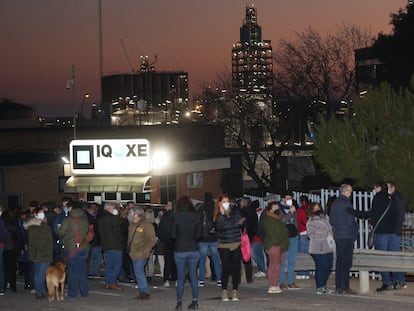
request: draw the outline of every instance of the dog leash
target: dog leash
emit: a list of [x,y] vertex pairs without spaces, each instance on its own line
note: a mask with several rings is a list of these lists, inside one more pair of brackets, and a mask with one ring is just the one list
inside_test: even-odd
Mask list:
[[77,218],[75,217],[73,217],[73,223],[74,223],[76,227],[75,232],[75,242],[76,248],[75,248],[65,257],[64,261],[66,261],[69,259],[81,248],[85,241],[86,237],[79,243],[79,236],[78,231]]

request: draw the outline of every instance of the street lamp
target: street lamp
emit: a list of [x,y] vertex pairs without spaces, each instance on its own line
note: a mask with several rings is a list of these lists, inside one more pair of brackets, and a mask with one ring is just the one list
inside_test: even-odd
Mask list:
[[72,65],[72,78],[71,80],[67,80],[66,87],[67,90],[71,89],[72,91],[72,97],[73,115],[73,127],[74,139],[76,139],[76,107],[75,94],[76,96],[75,89],[75,65]]
[[85,93],[87,94],[84,94],[84,96],[82,100],[81,109],[81,116],[83,119],[84,115],[84,109],[85,101],[86,101],[90,98],[90,94],[89,93]]

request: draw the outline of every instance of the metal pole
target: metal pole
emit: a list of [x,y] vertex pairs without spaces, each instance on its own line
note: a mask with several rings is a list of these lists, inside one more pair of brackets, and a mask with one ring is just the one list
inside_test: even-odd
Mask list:
[[72,78],[71,83],[72,93],[72,97],[73,115],[73,127],[74,141],[76,138],[76,123],[77,115],[76,102],[75,83],[75,65],[72,65]]

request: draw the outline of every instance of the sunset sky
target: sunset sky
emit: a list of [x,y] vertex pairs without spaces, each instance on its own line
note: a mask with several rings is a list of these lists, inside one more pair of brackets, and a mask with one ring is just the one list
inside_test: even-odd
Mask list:
[[[263,39],[271,40],[274,48],[278,45],[278,39],[294,37],[294,32],[304,31],[309,26],[323,34],[331,30],[343,22],[351,23],[371,31],[374,37],[380,31],[387,33],[391,31],[389,14],[407,5],[407,0],[258,0],[251,2],[231,0],[102,0],[103,46],[103,70],[105,75],[113,73],[128,73],[132,71],[122,47],[122,41],[135,70],[139,69],[139,56],[146,53],[153,61],[155,53],[158,57],[156,69],[162,71],[182,70],[189,72],[189,85],[190,101],[193,94],[199,92],[199,86],[208,84],[215,79],[216,73],[231,66],[231,45],[239,40],[239,28],[242,24],[246,5],[254,4],[258,12],[258,23],[262,28]],[[49,116],[70,116],[72,112],[72,92],[65,89],[66,81],[71,79],[71,65],[76,65],[76,101],[80,104],[85,93],[92,94],[87,103],[99,102],[98,0],[0,0],[0,101],[5,98],[36,107],[36,115]]]

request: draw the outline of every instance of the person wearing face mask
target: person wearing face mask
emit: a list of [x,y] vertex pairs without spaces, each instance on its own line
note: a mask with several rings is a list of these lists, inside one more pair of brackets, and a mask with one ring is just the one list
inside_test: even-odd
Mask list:
[[333,266],[333,247],[334,245],[332,228],[330,225],[329,221],[323,213],[323,211],[319,203],[311,203],[309,210],[309,219],[306,224],[307,234],[310,240],[309,245],[309,251],[315,263],[315,279],[317,291],[317,294],[330,294],[332,291],[326,286]]
[[67,205],[71,210],[69,214],[63,221],[57,232],[58,237],[65,240],[65,249],[66,253],[65,258],[67,262],[68,274],[68,297],[72,298],[76,298],[78,293],[78,287],[81,297],[89,297],[89,291],[86,267],[86,263],[89,251],[89,244],[86,238],[89,227],[88,221],[86,215],[77,202],[72,201]]
[[[57,215],[53,224],[53,232],[56,236],[58,230],[61,225],[64,218],[68,216],[68,215],[71,210],[70,204],[68,203],[72,202],[72,198],[68,197],[64,197],[61,202],[62,206],[62,211]],[[64,259],[65,255],[65,251],[64,240],[62,239],[56,239],[54,255],[54,261],[59,261]]]
[[36,294],[34,298],[39,299],[47,297],[47,290],[45,285],[46,273],[47,268],[53,260],[53,237],[51,228],[46,222],[44,210],[40,207],[38,207],[33,210],[33,216],[27,219],[28,220],[24,223],[24,227],[27,231],[28,237],[28,251],[29,261],[33,261],[34,273],[34,285]]
[[139,291],[139,295],[135,298],[140,299],[148,299],[150,296],[150,292],[145,271],[145,268],[152,249],[155,245],[157,241],[154,226],[146,219],[144,210],[140,207],[134,206],[129,210],[127,218],[129,223],[128,232],[128,237],[127,246],[128,252],[133,264],[133,268]]
[[118,284],[118,276],[119,276],[122,264],[122,257],[125,246],[124,239],[121,232],[121,221],[123,220],[118,217],[118,211],[117,204],[113,202],[104,202],[104,212],[98,219],[98,229],[100,234],[102,250],[104,252],[105,264],[105,288],[113,290],[123,290]]
[[241,279],[241,252],[240,248],[241,238],[241,231],[240,226],[242,223],[242,218],[237,208],[233,208],[230,204],[230,199],[228,195],[220,195],[216,204],[216,218],[215,216],[218,245],[218,249],[222,265],[222,301],[229,301],[228,293],[227,289],[228,285],[229,277],[231,275],[233,291],[232,292],[232,301],[238,301],[238,289]]
[[269,287],[268,292],[270,294],[274,294],[281,293],[282,291],[279,285],[280,270],[286,254],[286,252],[289,246],[289,240],[287,228],[280,218],[280,211],[278,203],[274,201],[270,201],[266,207],[265,216],[263,216],[264,236],[264,249],[268,255],[269,261],[268,273],[267,274]]
[[[283,194],[282,199],[279,203],[281,220],[285,223],[288,230],[290,245],[288,249],[287,254],[282,265],[281,270],[279,281],[280,281],[280,286],[282,290],[297,290],[301,288],[294,283],[295,275],[295,270],[296,258],[298,250],[299,236],[296,208],[296,204],[293,200],[293,194],[291,191],[287,191]],[[284,272],[287,264],[287,286],[285,283],[285,274]]]

